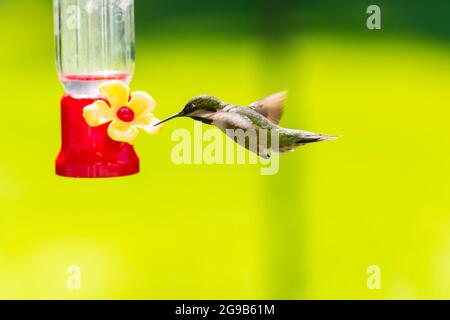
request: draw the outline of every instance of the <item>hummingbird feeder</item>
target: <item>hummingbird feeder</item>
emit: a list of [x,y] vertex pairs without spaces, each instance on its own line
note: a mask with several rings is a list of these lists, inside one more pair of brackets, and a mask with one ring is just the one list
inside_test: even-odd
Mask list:
[[59,77],[66,91],[61,101],[62,146],[56,161],[56,172],[59,176],[89,178],[126,176],[139,172],[139,159],[132,144],[137,135],[138,127],[152,134],[158,130],[152,126],[157,121],[151,112],[155,108],[156,102],[145,92],[130,93],[128,85],[133,75],[135,57],[134,0],[54,0],[55,35],[56,43],[56,60]]

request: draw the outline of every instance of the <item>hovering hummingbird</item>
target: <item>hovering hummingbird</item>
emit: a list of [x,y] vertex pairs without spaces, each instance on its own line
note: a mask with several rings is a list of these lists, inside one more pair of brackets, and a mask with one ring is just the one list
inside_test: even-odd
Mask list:
[[[156,126],[175,118],[184,117],[188,117],[206,124],[216,126],[241,145],[263,158],[269,158],[272,151],[282,153],[295,150],[294,148],[310,143],[336,139],[336,137],[300,130],[284,128],[278,125],[283,113],[283,105],[288,93],[284,91],[272,95],[265,98],[246,107],[226,103],[210,95],[202,95],[192,98],[185,106],[182,111],[163,120],[156,124]],[[256,134],[257,140],[257,146],[252,148],[249,143],[248,139],[239,141],[233,133],[235,129],[250,130],[259,133],[264,129],[268,139],[264,141],[261,139],[265,134]],[[272,147],[269,138],[272,133],[278,134],[278,147]]]

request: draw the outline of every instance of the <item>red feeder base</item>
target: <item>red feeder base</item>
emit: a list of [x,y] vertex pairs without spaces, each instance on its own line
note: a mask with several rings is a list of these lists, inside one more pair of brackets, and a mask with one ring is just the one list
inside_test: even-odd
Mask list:
[[83,117],[83,108],[88,105],[102,98],[78,98],[66,93],[61,102],[62,143],[62,147],[56,161],[56,174],[67,177],[88,178],[97,178],[125,176],[135,174],[139,172],[139,159],[132,145],[125,143],[112,140],[107,133],[108,124],[93,128],[86,123]]

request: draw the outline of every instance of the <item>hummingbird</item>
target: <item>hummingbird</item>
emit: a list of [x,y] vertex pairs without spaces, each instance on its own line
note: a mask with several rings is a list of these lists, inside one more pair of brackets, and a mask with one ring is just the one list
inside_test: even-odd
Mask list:
[[[228,136],[232,138],[238,143],[252,152],[265,159],[270,158],[271,152],[285,153],[293,150],[297,147],[310,143],[336,139],[336,137],[300,130],[284,128],[279,125],[283,112],[283,106],[287,96],[287,91],[283,91],[272,95],[253,103],[248,106],[240,106],[224,102],[213,96],[209,95],[200,95],[193,98],[185,105],[182,111],[163,120],[153,126],[157,126],[170,120],[182,117],[188,117],[206,124],[215,126],[221,130]],[[256,146],[252,146],[248,139],[237,139],[233,132],[238,129],[246,131],[251,130],[257,134],[255,136],[257,140]],[[278,146],[276,147],[270,143],[270,135],[275,133],[278,137]]]

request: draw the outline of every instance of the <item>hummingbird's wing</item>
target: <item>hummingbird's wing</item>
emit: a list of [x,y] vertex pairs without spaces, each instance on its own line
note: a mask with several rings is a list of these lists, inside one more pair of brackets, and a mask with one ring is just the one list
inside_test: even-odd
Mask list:
[[283,104],[286,99],[287,95],[287,91],[283,91],[272,95],[265,98],[257,102],[252,103],[249,107],[265,117],[275,124],[278,124],[282,116],[283,110]]
[[[259,126],[255,125],[255,122],[251,118],[253,112],[259,117],[262,118],[260,115],[253,111],[246,107],[234,107],[227,112],[215,112],[213,115],[213,124],[223,131],[227,136],[243,147],[265,159],[270,157],[270,151],[266,143],[261,145],[258,133]],[[234,130],[241,130],[241,134],[240,132]],[[268,122],[265,118],[264,120]]]
[[[235,112],[225,112],[217,111],[212,116],[212,123],[224,132],[228,129],[240,129],[247,130],[255,128],[253,124],[248,117],[239,114]],[[233,108],[236,109],[238,108]]]

